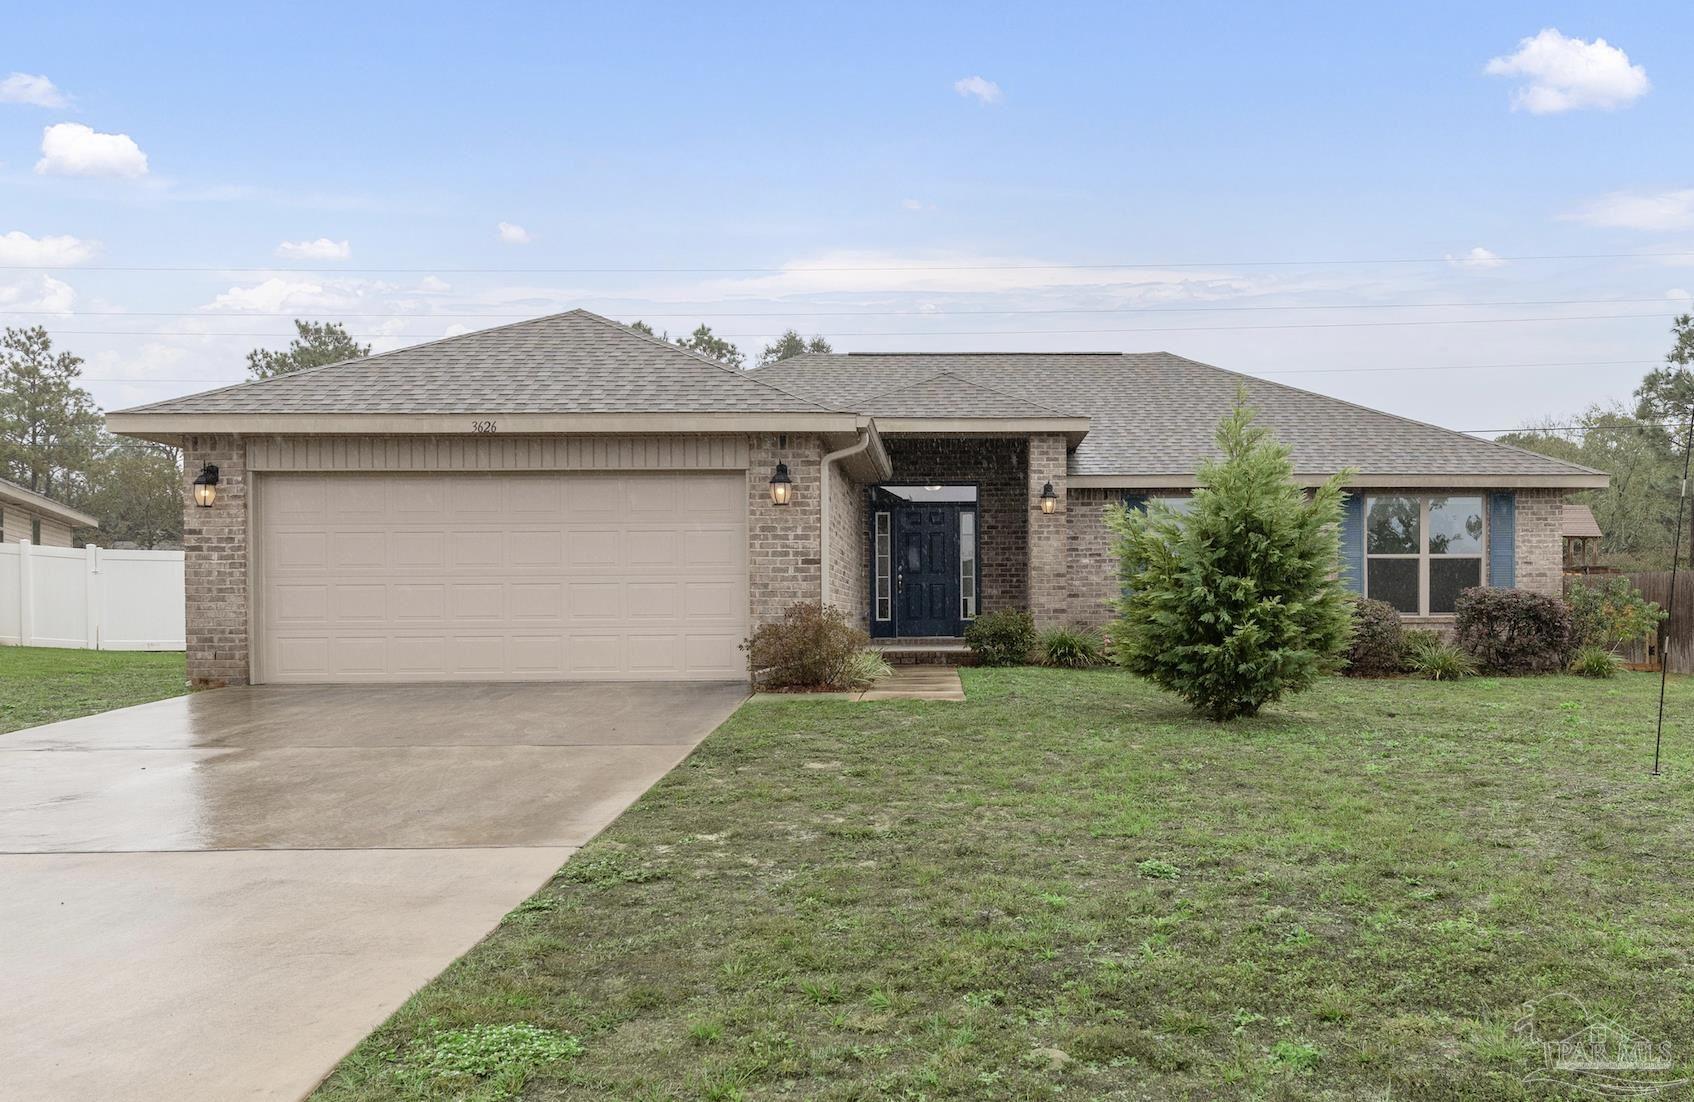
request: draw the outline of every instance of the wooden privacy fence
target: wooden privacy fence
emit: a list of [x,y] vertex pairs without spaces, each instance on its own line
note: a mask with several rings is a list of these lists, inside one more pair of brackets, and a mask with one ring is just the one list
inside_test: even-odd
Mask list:
[[[1679,571],[1674,608],[1670,601],[1670,571],[1658,571],[1622,574],[1644,597],[1670,612],[1670,617],[1662,624],[1659,648],[1651,647],[1647,640],[1619,651],[1627,663],[1657,670],[1660,657],[1652,652],[1659,649],[1672,673],[1694,673],[1694,571]],[[1585,584],[1583,576],[1567,575],[1565,579],[1566,593],[1575,585]],[[1615,575],[1595,575],[1593,584],[1603,584]]]

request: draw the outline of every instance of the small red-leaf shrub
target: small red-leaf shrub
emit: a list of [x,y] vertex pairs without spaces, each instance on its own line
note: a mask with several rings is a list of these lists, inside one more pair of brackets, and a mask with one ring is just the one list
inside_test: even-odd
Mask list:
[[857,654],[870,642],[867,634],[850,622],[841,610],[814,602],[800,602],[789,607],[781,621],[761,624],[741,648],[747,652],[750,673],[756,685],[771,688],[836,689],[849,687],[851,667]]
[[1384,677],[1402,672],[1405,655],[1405,647],[1400,613],[1390,604],[1383,601],[1361,598],[1352,602],[1352,621],[1353,631],[1344,673],[1357,677]]
[[1487,670],[1502,673],[1536,673],[1561,671],[1568,663],[1574,640],[1569,606],[1556,598],[1515,589],[1476,587],[1463,590],[1456,603],[1455,637],[1458,645]]

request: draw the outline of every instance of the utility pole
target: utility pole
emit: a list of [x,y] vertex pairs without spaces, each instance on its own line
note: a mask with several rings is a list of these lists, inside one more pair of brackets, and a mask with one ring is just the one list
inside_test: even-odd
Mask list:
[[[1685,439],[1684,469],[1680,489],[1676,530],[1673,539],[1673,557],[1668,598],[1669,616],[1674,616],[1677,575],[1685,508],[1688,499],[1690,460],[1694,455],[1694,404],[1691,404]],[[1661,634],[1660,658],[1661,662],[1661,679],[1652,776],[1661,776],[1661,756],[1666,682],[1668,677],[1669,656],[1667,646],[1670,620],[1668,616]]]

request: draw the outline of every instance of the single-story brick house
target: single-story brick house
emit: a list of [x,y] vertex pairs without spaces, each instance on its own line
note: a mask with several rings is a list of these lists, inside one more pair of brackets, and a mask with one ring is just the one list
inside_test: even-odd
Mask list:
[[1268,427],[1292,447],[1300,478],[1315,483],[1344,467],[1357,468],[1343,532],[1348,583],[1395,602],[1416,619],[1440,619],[1461,586],[1484,583],[1558,592],[1562,495],[1607,481],[1591,470],[1166,354],[805,354],[756,371],[738,371],[580,310],[111,414],[112,431],[185,448],[185,533],[189,674],[201,683],[454,680],[723,678],[743,676],[740,641],[796,601],[822,599],[852,613],[879,639],[954,637],[980,611],[1028,607],[1042,624],[1103,624],[1118,583],[1103,513],[1110,503],[1185,496],[1240,385]]
[[98,527],[96,518],[13,482],[0,479],[0,543],[18,543],[27,541],[38,546],[73,547],[73,530],[77,527]]

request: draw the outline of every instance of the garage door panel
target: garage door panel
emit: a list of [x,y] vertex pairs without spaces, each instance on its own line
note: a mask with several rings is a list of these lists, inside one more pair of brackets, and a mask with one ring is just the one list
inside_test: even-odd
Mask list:
[[686,662],[689,669],[706,673],[715,672],[726,678],[735,678],[745,673],[745,663],[740,648],[742,636],[735,633],[725,634],[691,634],[686,637]]
[[390,534],[391,564],[397,568],[438,569],[446,564],[447,533],[443,530],[425,530],[421,531],[395,531]]
[[740,474],[606,475],[573,474],[278,474],[259,475],[256,489],[260,528],[260,678],[273,681],[364,681],[536,679],[738,678],[745,673],[738,646],[746,632],[745,477]]
[[575,621],[620,621],[624,618],[623,584],[615,581],[573,583],[569,589],[568,618]]
[[649,527],[625,532],[628,548],[626,557],[629,564],[639,567],[660,568],[670,568],[679,564],[681,551],[681,534],[672,529],[655,530]]
[[285,572],[294,570],[311,571],[323,571],[328,565],[329,536],[321,531],[280,531],[271,536],[266,544],[265,559],[270,569],[275,572]]
[[607,528],[571,531],[566,533],[566,562],[572,568],[616,568],[621,564],[622,534],[618,529]]
[[342,622],[361,621],[386,621],[388,617],[387,585],[380,583],[342,584],[334,587],[334,607],[336,618]]
[[564,618],[564,586],[557,582],[517,582],[509,585],[510,603],[513,619],[558,622]]
[[329,539],[329,565],[337,570],[386,569],[390,564],[388,533],[380,530],[334,532]]
[[744,540],[740,532],[721,528],[692,530],[683,533],[681,564],[687,568],[713,567],[725,571],[738,567],[743,560],[744,550]]

